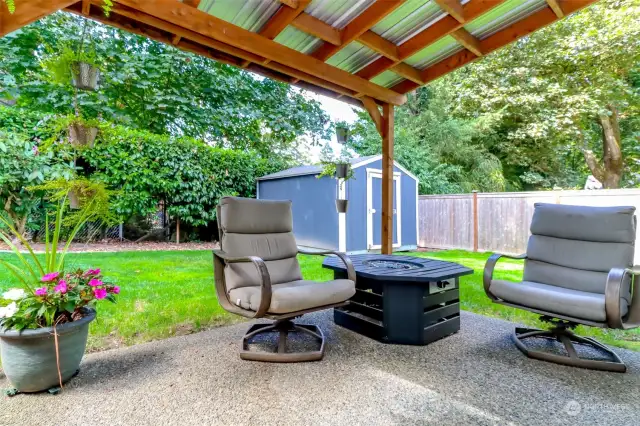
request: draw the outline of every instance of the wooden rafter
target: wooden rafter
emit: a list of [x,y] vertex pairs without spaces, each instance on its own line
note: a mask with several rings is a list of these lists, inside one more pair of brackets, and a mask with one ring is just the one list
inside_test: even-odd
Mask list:
[[82,14],[85,15],[89,15],[90,12],[91,2],[90,0],[82,0]]
[[558,18],[562,19],[565,15],[563,10],[558,0],[546,0],[547,4],[551,8]]
[[[386,57],[382,57],[360,70],[356,75],[369,80],[392,68],[419,51],[436,42],[442,38],[458,30],[463,29],[463,24],[449,14],[435,23],[398,46],[398,52],[399,56],[398,60],[391,60]],[[506,0],[472,0],[462,6],[463,15],[468,22],[491,10]]]
[[[259,34],[273,40],[289,25],[300,15],[309,4],[310,0],[301,0],[295,2],[291,1],[284,3],[262,28],[259,32]],[[296,6],[292,8],[291,4],[295,4]]]
[[298,29],[314,36],[334,46],[338,46],[341,44],[342,36],[341,31],[335,28],[321,20],[316,18],[311,15],[305,13],[299,15],[291,24]]
[[[507,45],[533,32],[558,20],[559,18],[551,8],[544,8],[537,12],[480,41],[479,46],[483,53],[487,54]],[[429,67],[422,71],[422,76],[426,84],[427,83],[434,80],[477,59],[479,57],[468,50],[463,50]],[[596,0],[571,0],[573,1],[564,3],[564,10],[567,15],[587,6],[593,3]],[[401,93],[406,93],[415,89],[419,86],[412,81],[406,80],[395,85],[392,89]]]
[[7,6],[4,1],[0,1],[0,38],[5,35],[33,22],[70,5],[79,0],[31,0],[29,1],[18,1],[16,5],[16,9],[14,13],[10,14]]
[[[172,44],[173,37],[172,32],[178,28],[172,24],[165,22],[165,27],[159,31],[157,26],[151,26],[137,20],[130,19],[125,16],[137,13],[136,17],[140,18],[139,12],[126,9],[116,4],[109,18],[106,18],[102,12],[93,12],[89,18],[108,25],[120,28],[126,31],[168,44]],[[361,107],[362,103],[358,100],[354,99],[347,95],[340,97],[340,93],[335,90],[344,89],[336,87],[327,88],[302,80],[294,79],[290,75],[296,71],[274,63],[264,66],[249,62],[247,69],[258,74],[328,96]],[[213,40],[206,40],[195,34],[185,34],[197,39],[197,41],[187,40],[186,37],[180,39],[176,47],[214,60],[238,67],[242,65],[243,59],[234,55],[242,53],[237,49],[231,46],[226,46]],[[81,9],[74,5],[66,10],[81,15]],[[212,48],[199,42],[211,43]],[[258,57],[249,57],[257,62]],[[95,4],[102,0],[92,0]],[[311,80],[313,76],[305,76]],[[251,55],[245,52],[244,55]]]
[[480,45],[480,41],[463,28],[461,28],[451,33],[451,36],[459,42],[463,46],[478,56],[482,56],[483,54],[482,49]]
[[462,6],[459,0],[433,0],[442,9],[449,14],[460,23],[464,23],[466,21],[464,11]]
[[117,0],[117,4],[121,4],[146,14],[167,22],[176,22],[180,27],[256,55],[263,56],[267,59],[336,85],[351,89],[379,100],[397,105],[404,104],[406,97],[323,62],[254,33],[236,26],[206,13],[173,0],[158,0],[151,2],[140,0]]
[[313,57],[321,61],[325,61],[368,30],[403,3],[403,0],[378,0],[348,24],[341,30],[341,43],[337,45],[325,42],[316,49],[312,54]]

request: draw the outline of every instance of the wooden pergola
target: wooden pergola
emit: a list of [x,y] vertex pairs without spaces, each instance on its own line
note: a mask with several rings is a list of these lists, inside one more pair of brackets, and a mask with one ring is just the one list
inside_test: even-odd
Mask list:
[[382,137],[383,171],[382,196],[382,252],[389,255],[392,251],[393,217],[393,184],[394,106],[404,104],[407,93],[568,15],[597,0],[182,0],[115,0],[110,14],[106,17],[100,0],[16,0],[16,10],[12,15],[4,2],[0,2],[0,37],[59,10],[64,10],[228,64],[362,107],[368,111]]

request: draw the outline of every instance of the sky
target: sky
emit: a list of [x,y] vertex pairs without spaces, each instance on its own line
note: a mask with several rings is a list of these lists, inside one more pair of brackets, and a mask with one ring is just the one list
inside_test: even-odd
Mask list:
[[[332,121],[345,121],[350,124],[357,121],[357,116],[353,109],[356,107],[336,99],[313,93],[307,92],[309,97],[320,102],[322,108],[329,116]],[[320,161],[320,152],[323,146],[311,146],[309,150],[308,154],[313,163]],[[335,132],[330,143],[334,153],[339,154],[341,149],[341,145],[337,143]]]

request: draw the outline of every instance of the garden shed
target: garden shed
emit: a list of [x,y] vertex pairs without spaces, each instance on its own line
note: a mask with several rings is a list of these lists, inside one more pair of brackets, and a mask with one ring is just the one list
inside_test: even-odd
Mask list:
[[[304,247],[336,250],[352,253],[362,253],[380,250],[382,241],[381,219],[382,209],[382,155],[350,159],[353,177],[340,186],[337,179],[327,176],[319,177],[323,169],[322,165],[312,165],[295,167],[259,178],[257,184],[257,195],[259,199],[274,200],[288,199],[292,201],[294,232],[298,244]],[[417,249],[417,216],[418,179],[398,163],[394,161],[393,180],[393,249],[398,251],[405,250]],[[340,191],[349,201],[347,213],[337,213],[335,201]]]

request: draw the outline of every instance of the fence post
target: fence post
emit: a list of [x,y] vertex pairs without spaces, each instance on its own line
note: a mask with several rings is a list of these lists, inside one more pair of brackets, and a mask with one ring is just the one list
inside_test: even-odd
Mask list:
[[180,218],[177,218],[176,225],[176,244],[180,244]]
[[478,193],[477,189],[472,191],[473,199],[473,251],[476,252],[478,251]]

